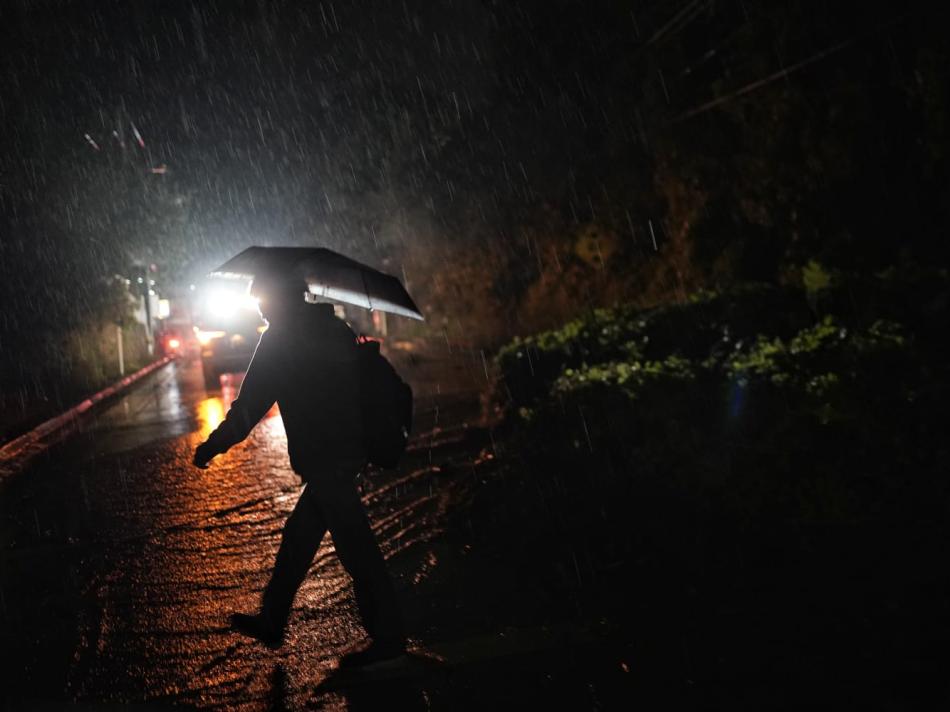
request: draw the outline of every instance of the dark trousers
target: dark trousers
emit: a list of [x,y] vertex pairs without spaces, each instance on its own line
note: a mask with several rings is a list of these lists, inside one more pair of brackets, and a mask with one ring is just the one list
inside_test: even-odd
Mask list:
[[404,641],[405,632],[392,581],[358,493],[354,468],[341,467],[308,476],[308,481],[284,527],[272,577],[264,591],[262,608],[278,626],[286,623],[295,594],[305,578],[320,544],[327,531],[331,534],[338,557],[353,581],[355,597],[364,628],[373,640]]

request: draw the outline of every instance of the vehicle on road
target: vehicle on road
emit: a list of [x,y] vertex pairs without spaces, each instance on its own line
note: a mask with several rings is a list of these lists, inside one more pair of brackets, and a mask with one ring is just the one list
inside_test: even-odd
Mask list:
[[230,284],[218,282],[209,283],[198,290],[193,310],[194,320],[194,331],[199,347],[205,386],[209,390],[219,389],[221,374],[245,371],[253,354],[260,337],[266,326],[259,313],[256,301],[248,295],[244,283]]
[[165,327],[156,331],[155,340],[156,351],[157,355],[183,357],[186,352],[187,342],[183,330],[172,327]]

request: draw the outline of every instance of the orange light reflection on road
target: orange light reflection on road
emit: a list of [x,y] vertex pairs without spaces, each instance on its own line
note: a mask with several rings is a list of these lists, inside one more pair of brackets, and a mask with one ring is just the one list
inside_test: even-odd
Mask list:
[[212,397],[201,401],[198,405],[198,416],[200,423],[200,433],[202,437],[206,437],[224,420],[225,414],[224,404],[222,399],[218,397]]
[[[223,420],[233,401],[237,398],[244,374],[223,374],[222,379],[222,387],[221,396],[210,397],[199,402],[197,412],[200,423],[199,435],[205,439]],[[276,402],[264,416],[263,421],[277,421],[270,424],[268,431],[271,436],[281,440],[286,438],[281,418],[276,418],[280,413]]]
[[279,411],[276,405],[269,410],[259,426],[266,435],[268,444],[268,447],[284,450],[286,449],[286,433],[282,418],[274,416],[279,416]]

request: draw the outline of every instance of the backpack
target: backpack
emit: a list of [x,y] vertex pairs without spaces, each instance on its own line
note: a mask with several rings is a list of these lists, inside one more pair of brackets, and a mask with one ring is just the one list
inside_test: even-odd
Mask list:
[[391,364],[380,352],[380,343],[362,336],[357,339],[359,358],[360,390],[360,404],[366,451],[370,464],[383,468],[395,468],[405,450],[411,427],[413,411],[413,396],[411,387],[403,381]]

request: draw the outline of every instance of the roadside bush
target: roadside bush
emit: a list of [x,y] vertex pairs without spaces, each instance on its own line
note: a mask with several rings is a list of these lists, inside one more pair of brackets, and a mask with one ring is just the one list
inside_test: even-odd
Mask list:
[[[713,566],[736,549],[721,542],[753,532],[790,532],[816,526],[851,526],[915,516],[939,522],[948,509],[947,450],[938,429],[949,377],[933,329],[922,338],[904,323],[895,309],[857,309],[816,315],[803,290],[750,285],[721,294],[701,293],[686,303],[639,312],[625,307],[595,312],[556,330],[512,342],[498,354],[499,380],[496,396],[509,428],[511,448],[527,460],[523,476],[533,480],[569,549],[583,548],[600,565],[650,550],[701,568]],[[940,319],[942,280],[919,303],[935,304],[933,314]],[[828,293],[824,305],[848,303],[839,292]],[[789,547],[808,546],[802,537]]]
[[693,295],[687,303],[664,305],[647,311],[628,306],[595,310],[556,329],[525,338],[517,338],[500,350],[496,359],[500,374],[496,398],[501,405],[528,406],[546,396],[563,371],[613,361],[662,360],[671,355],[694,359],[731,348],[732,344],[759,334],[787,337],[809,323],[812,317],[806,303],[796,291],[762,284],[748,284],[723,293],[704,291]]

